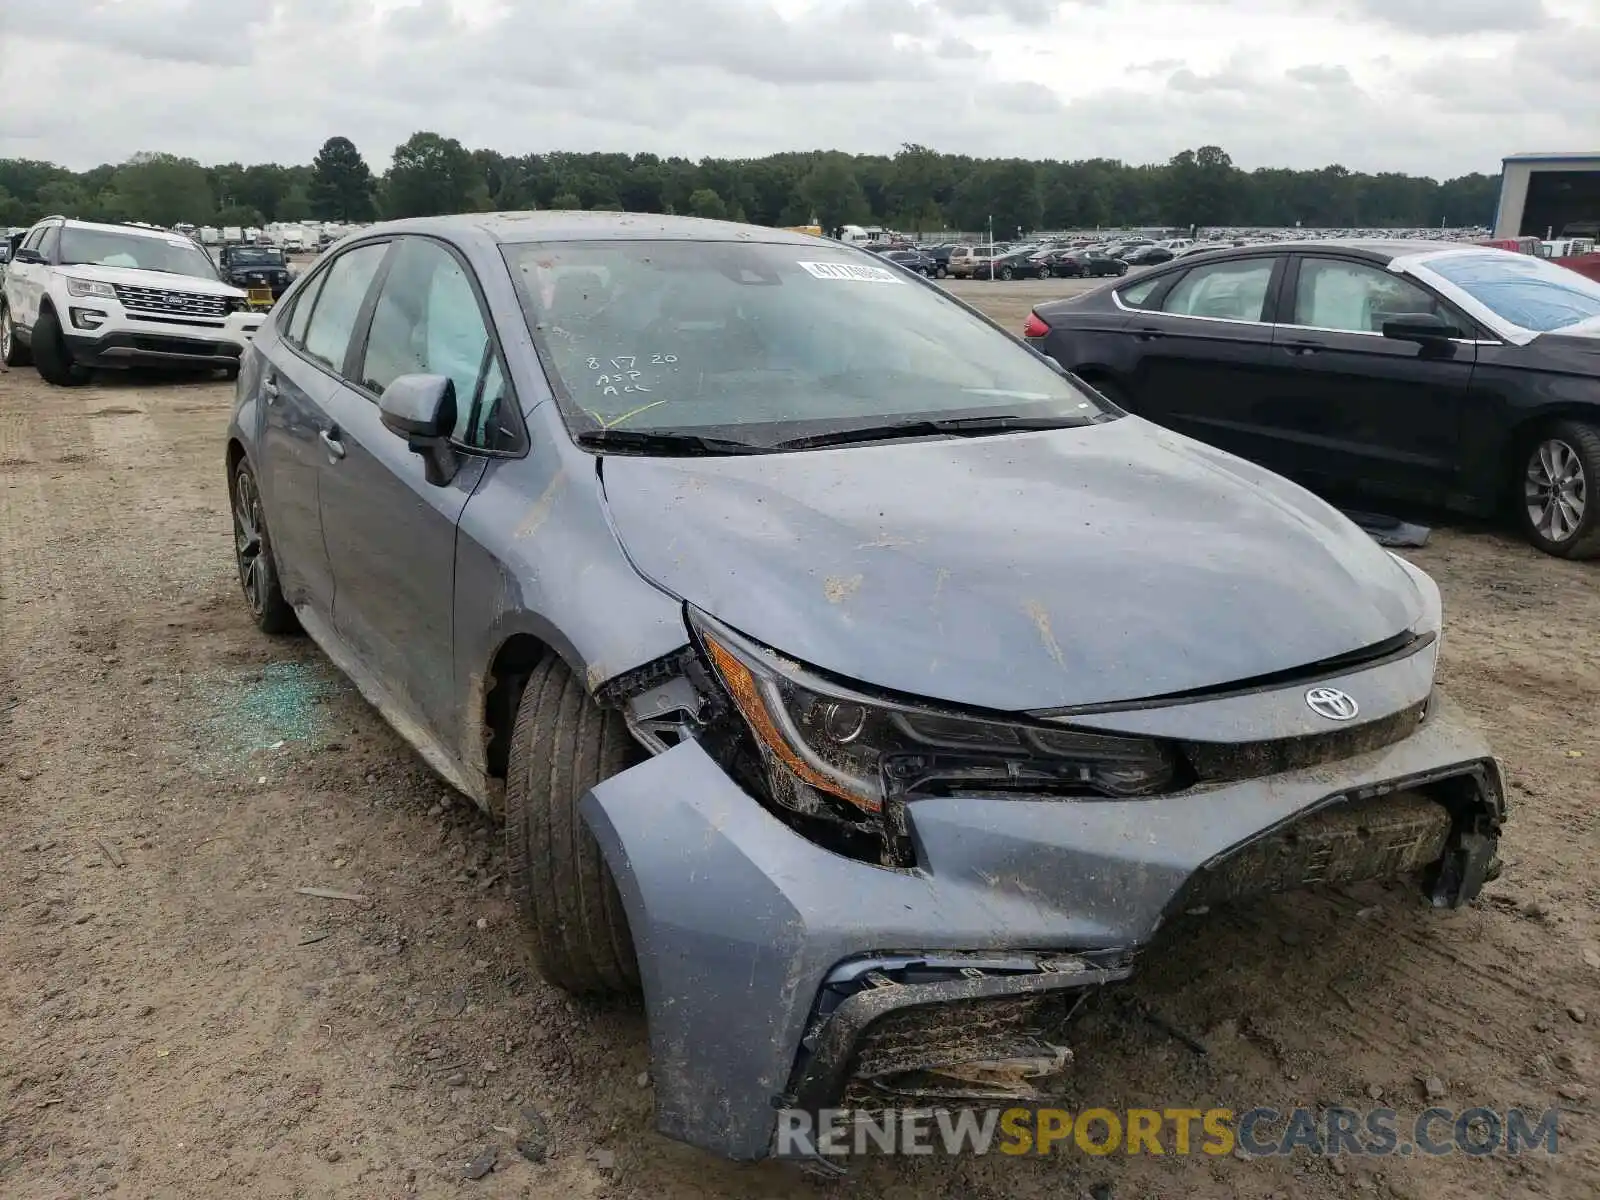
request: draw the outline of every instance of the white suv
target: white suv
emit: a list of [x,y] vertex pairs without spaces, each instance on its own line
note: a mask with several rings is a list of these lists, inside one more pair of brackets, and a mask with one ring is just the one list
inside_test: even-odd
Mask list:
[[180,366],[238,374],[241,354],[264,318],[251,308],[245,292],[222,281],[207,252],[183,236],[152,228],[92,223],[49,216],[29,229],[6,271],[0,297],[0,356],[9,367],[34,362],[45,381],[64,386],[86,381],[90,368],[123,368],[136,365]]

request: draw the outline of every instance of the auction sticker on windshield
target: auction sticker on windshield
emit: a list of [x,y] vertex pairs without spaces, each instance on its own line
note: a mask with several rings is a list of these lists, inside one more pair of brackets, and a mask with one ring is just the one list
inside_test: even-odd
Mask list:
[[799,262],[798,265],[814,276],[820,279],[833,279],[880,283],[898,283],[902,281],[891,271],[886,268],[874,266],[833,262]]

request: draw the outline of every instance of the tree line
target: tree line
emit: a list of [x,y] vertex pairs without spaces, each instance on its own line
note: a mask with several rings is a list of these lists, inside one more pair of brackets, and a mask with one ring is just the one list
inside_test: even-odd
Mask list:
[[1398,173],[1363,174],[1335,164],[1317,170],[1239,169],[1219,146],[1184,151],[1162,164],[1134,165],[1106,158],[1075,161],[973,158],[908,143],[891,156],[819,151],[776,154],[756,159],[690,159],[646,154],[556,152],[510,157],[431,132],[418,132],[395,149],[389,170],[377,176],[349,138],[330,137],[310,164],[203,164],[167,153],[141,153],[123,163],[77,172],[40,160],[0,159],[0,225],[25,225],[49,213],[96,220],[245,226],[312,219],[355,222],[462,211],[580,209],[673,213],[783,225],[878,224],[910,232],[993,229],[997,237],[1039,229],[1086,229],[1104,226],[1222,226],[1407,228],[1491,224],[1498,195],[1499,176],[1472,174],[1444,181]]

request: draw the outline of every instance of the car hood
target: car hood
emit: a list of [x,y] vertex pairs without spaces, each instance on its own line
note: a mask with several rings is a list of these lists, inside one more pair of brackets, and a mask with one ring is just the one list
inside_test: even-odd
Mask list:
[[74,264],[59,268],[60,273],[68,277],[146,288],[153,288],[193,294],[242,297],[243,293],[237,288],[220,280],[139,269],[92,264]]
[[1299,667],[1370,646],[1404,632],[1423,616],[1423,599],[1402,568],[1346,518],[1299,487],[1243,461],[1131,416],[1088,427],[974,439],[898,442],[786,454],[702,458],[605,457],[602,468],[606,499],[624,549],[645,578],[742,632],[805,663],[878,688],[995,710],[1019,711],[1133,700],[1213,687]]

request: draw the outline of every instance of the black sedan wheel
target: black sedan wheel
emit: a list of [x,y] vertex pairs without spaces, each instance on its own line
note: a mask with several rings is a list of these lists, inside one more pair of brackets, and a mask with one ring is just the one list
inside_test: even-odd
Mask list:
[[242,458],[235,467],[231,481],[232,504],[237,566],[242,588],[253,619],[262,631],[269,634],[285,634],[295,632],[299,627],[297,618],[281,592],[258,489],[249,463]]
[[1538,549],[1555,556],[1582,560],[1600,555],[1600,511],[1588,503],[1588,494],[1600,473],[1600,429],[1590,425],[1562,421],[1544,427],[1526,443],[1518,511],[1527,537]]
[[1001,269],[1000,278],[1008,282],[1014,278],[1014,271],[1012,267],[1008,266]]
[[949,273],[947,269],[942,264],[935,269],[935,274],[936,278],[943,279],[947,277]]

